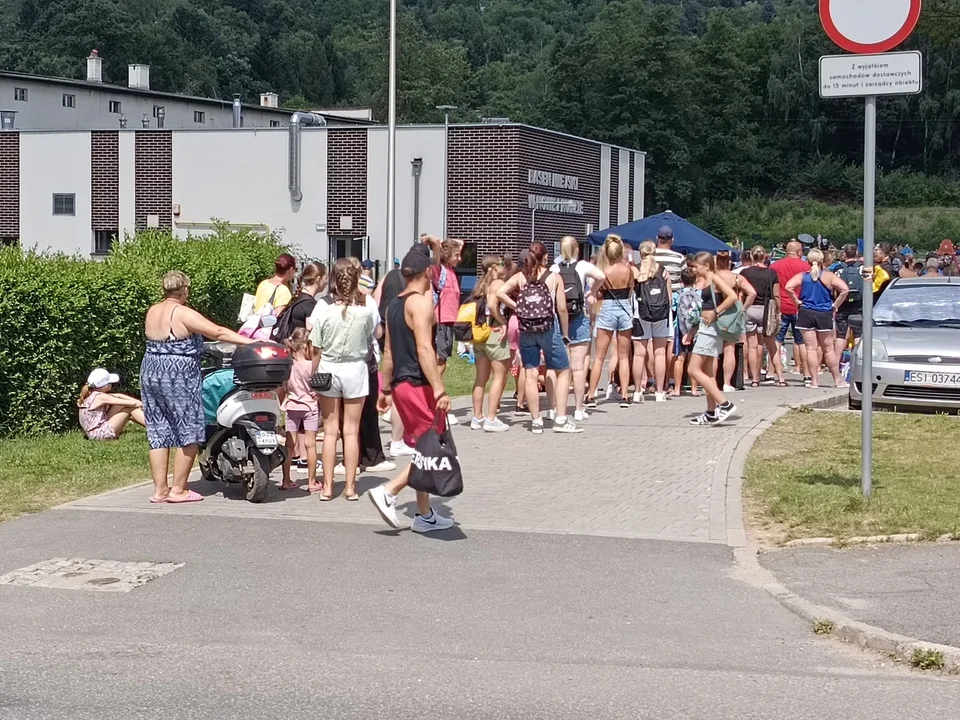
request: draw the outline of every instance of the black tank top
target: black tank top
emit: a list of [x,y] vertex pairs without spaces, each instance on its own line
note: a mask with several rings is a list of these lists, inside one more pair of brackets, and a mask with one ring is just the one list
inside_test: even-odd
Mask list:
[[[390,346],[393,362],[393,385],[404,381],[416,386],[424,386],[428,384],[419,362],[414,334],[407,324],[405,318],[405,304],[410,295],[395,297],[386,308],[386,322],[390,337]],[[433,342],[435,351],[435,337]]]
[[630,299],[630,287],[624,288],[608,288],[604,289],[604,299],[624,301]]

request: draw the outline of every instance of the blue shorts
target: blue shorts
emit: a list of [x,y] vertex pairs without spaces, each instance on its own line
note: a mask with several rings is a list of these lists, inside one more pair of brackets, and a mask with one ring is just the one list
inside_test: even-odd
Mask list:
[[540,333],[530,333],[520,332],[519,349],[522,364],[525,369],[539,368],[541,364],[541,351],[543,356],[545,366],[549,370],[561,371],[569,369],[569,360],[567,351],[563,343],[558,323],[554,323],[553,329]]
[[780,329],[777,335],[776,340],[780,345],[784,344],[788,327],[792,329],[794,344],[803,346],[804,342],[801,332],[796,328],[797,316],[796,314],[791,315],[781,314]]
[[591,334],[589,318],[583,312],[578,315],[573,316],[569,319],[568,332],[568,336],[571,345],[577,345],[591,342]]
[[632,332],[632,323],[631,304],[629,300],[625,300],[605,299],[602,303],[597,320],[597,329],[613,332]]

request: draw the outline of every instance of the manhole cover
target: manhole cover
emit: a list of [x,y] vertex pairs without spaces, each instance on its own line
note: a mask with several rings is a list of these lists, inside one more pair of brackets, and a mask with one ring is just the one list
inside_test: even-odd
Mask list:
[[0,576],[0,585],[14,585],[63,589],[80,589],[109,592],[127,592],[182,567],[183,563],[128,562],[105,560],[69,558],[55,558]]

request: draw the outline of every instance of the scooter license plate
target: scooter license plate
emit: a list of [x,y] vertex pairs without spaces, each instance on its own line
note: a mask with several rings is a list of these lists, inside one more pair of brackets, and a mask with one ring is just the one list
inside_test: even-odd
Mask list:
[[276,447],[278,443],[276,432],[264,431],[257,431],[255,435],[255,442],[258,447]]

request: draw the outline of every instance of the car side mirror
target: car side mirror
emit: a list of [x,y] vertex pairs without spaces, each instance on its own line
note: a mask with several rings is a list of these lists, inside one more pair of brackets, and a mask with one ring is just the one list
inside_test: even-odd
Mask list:
[[848,317],[848,324],[854,329],[858,331],[862,331],[863,325],[863,316],[860,314],[853,314]]

